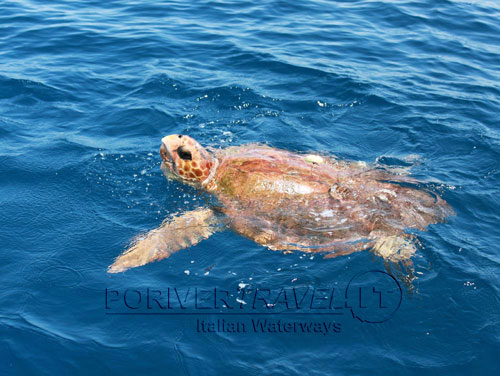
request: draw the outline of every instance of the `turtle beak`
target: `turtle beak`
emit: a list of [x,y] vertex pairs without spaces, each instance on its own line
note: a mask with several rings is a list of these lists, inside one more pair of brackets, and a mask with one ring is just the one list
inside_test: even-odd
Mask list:
[[175,166],[174,160],[171,152],[170,149],[167,144],[163,143],[162,144],[160,148],[160,153],[162,161],[162,165],[166,167],[169,172],[174,172],[175,168],[174,166]]
[[163,161],[167,163],[171,163],[172,161],[171,155],[170,154],[166,145],[162,142],[162,144],[160,148],[160,155]]
[[165,137],[162,139],[162,144],[160,150],[160,154],[164,162],[168,163],[172,163],[173,161],[173,155],[172,151],[177,149],[177,148],[180,144],[180,140],[178,136],[174,135],[170,135]]
[[172,155],[169,150],[168,146],[164,143],[162,141],[162,144],[160,148],[160,153],[162,161],[161,165],[161,169],[167,178],[172,178],[174,173],[174,163]]

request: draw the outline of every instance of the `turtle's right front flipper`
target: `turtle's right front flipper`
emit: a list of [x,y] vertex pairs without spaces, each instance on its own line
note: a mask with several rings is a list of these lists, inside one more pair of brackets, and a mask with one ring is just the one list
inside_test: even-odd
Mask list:
[[186,212],[172,219],[165,220],[161,226],[142,236],[137,237],[126,251],[120,255],[108,269],[108,273],[117,273],[125,271],[130,268],[140,266],[169,257],[173,253],[181,249],[192,246],[207,238],[222,228],[222,223],[213,210],[206,208],[202,208]]

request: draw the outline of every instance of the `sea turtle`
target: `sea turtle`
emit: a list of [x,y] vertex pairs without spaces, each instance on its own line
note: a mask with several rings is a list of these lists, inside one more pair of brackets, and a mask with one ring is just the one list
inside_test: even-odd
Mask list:
[[404,229],[425,229],[427,225],[439,222],[454,212],[442,198],[418,187],[418,182],[406,175],[361,162],[343,161],[336,158],[312,154],[301,154],[257,144],[244,145],[209,151],[188,135],[170,135],[163,138],[160,153],[162,160],[161,168],[168,177],[174,178],[210,194],[214,202],[204,207],[187,212],[163,222],[161,226],[134,240],[131,245],[107,270],[112,274],[169,257],[174,252],[193,245],[223,229],[228,228],[272,250],[312,252],[323,252],[328,258],[368,249],[387,260],[395,261],[408,260],[415,251],[414,239]]

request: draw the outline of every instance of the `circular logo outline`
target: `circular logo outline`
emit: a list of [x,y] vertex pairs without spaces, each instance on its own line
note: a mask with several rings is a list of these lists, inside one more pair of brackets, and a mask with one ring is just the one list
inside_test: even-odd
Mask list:
[[365,319],[356,314],[353,307],[349,307],[351,311],[352,316],[362,322],[373,323],[382,323],[387,321],[394,316],[394,314],[398,311],[400,307],[402,302],[403,294],[402,289],[400,284],[395,277],[388,273],[384,271],[378,270],[371,270],[367,271],[358,273],[352,277],[347,286],[345,292],[345,301],[347,305],[348,300],[348,296],[349,288],[354,280],[359,277],[366,274],[371,273],[379,273],[384,274],[391,278],[395,282],[397,287],[399,291],[399,300],[396,308],[390,313],[388,317],[383,320],[377,321],[373,321]]

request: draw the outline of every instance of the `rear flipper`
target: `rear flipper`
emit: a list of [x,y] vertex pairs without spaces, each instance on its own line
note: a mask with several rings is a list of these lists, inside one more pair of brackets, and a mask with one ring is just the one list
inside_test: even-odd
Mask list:
[[374,241],[372,247],[372,252],[376,255],[382,257],[386,260],[395,262],[408,260],[416,253],[416,246],[412,238],[406,235],[379,235]]
[[130,268],[141,266],[145,264],[167,258],[172,254],[178,250],[192,246],[207,238],[217,231],[222,227],[218,217],[213,210],[206,208],[200,208],[195,210],[186,212],[172,219],[166,220],[157,228],[142,236],[138,236],[131,244],[129,248],[117,258],[113,264],[108,268],[108,273],[117,273],[125,271]]
[[372,248],[372,252],[376,255],[382,257],[384,260],[385,267],[388,273],[402,282],[406,287],[408,292],[411,292],[415,289],[412,283],[415,278],[413,262],[411,258],[415,253],[417,249],[416,241],[412,236],[405,234],[401,234],[397,235],[379,235],[374,241]]
[[338,256],[342,256],[365,249],[369,249],[377,256],[383,258],[387,273],[403,283],[408,292],[413,292],[414,288],[412,283],[415,278],[414,269],[412,258],[416,251],[416,245],[415,241],[411,236],[404,234],[395,235],[371,234],[377,236],[368,241],[351,244],[347,244],[336,249],[332,253],[328,253],[324,258],[333,258]]

